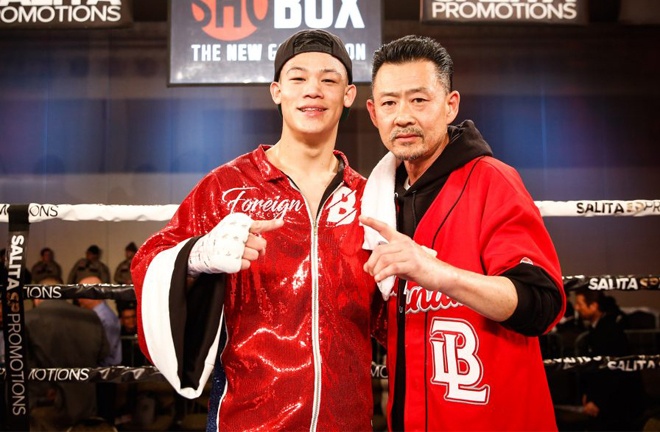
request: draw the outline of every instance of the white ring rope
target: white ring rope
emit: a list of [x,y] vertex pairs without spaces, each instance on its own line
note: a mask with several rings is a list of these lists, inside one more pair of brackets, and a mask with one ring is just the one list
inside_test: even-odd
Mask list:
[[[68,204],[44,204],[30,203],[28,210],[30,223],[56,219],[68,221],[105,221],[109,222],[132,221],[167,221],[171,219],[178,207],[178,204],[158,205],[119,205],[85,204],[72,205]],[[8,222],[8,209],[11,204],[0,204],[0,222]]]
[[591,200],[569,201],[534,201],[543,217],[565,216],[570,217],[579,216],[583,217],[600,216],[655,216],[660,215],[660,200],[648,200],[638,199],[629,201],[615,200]]
[[[54,285],[26,284],[23,288],[24,298],[55,299],[73,299],[77,298],[112,299],[126,301],[136,301],[133,284],[117,284],[101,283],[99,284],[60,284]],[[607,290],[636,291],[645,290],[660,291],[660,275],[596,275],[590,276],[580,275],[563,277],[565,291],[576,290],[583,287],[588,287],[593,290]]]
[[[29,219],[30,223],[56,219],[68,221],[168,221],[178,208],[178,204],[154,205],[115,205],[93,204],[47,204],[29,203]],[[652,200],[637,199],[625,201],[619,200],[590,200],[568,201],[534,201],[543,217],[580,217],[603,216],[660,216],[660,199]],[[8,209],[10,204],[0,202],[0,222],[8,222]]]

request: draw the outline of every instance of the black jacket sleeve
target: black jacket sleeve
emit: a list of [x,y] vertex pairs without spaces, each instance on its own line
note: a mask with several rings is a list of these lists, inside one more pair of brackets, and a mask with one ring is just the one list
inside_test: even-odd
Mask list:
[[562,305],[561,287],[557,286],[546,272],[542,268],[527,264],[520,264],[500,275],[510,279],[516,288],[518,299],[518,304],[512,316],[502,323],[505,327],[527,336],[538,336],[544,334],[560,312]]

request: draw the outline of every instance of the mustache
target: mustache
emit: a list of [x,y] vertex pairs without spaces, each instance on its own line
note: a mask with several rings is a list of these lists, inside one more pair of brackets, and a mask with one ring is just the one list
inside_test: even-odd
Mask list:
[[423,132],[420,128],[416,127],[406,127],[408,128],[397,129],[391,132],[390,137],[390,141],[394,141],[399,135],[416,135],[422,138],[423,140],[424,136]]

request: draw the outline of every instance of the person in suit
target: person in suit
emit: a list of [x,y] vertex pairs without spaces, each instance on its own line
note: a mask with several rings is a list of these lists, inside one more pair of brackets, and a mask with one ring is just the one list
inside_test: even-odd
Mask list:
[[[95,313],[72,304],[64,300],[34,299],[34,308],[25,312],[26,345],[30,368],[73,368],[98,367],[108,354],[109,347],[101,321]],[[64,430],[82,420],[96,415],[97,409],[95,384],[89,383],[65,382],[52,383],[42,382],[34,382],[29,384],[31,430]],[[52,279],[43,279],[42,284],[61,284],[62,280]]]
[[[591,418],[588,430],[639,430],[640,426],[638,422],[643,410],[643,387],[639,372],[631,372],[616,370],[601,369],[592,371],[587,371],[580,374],[583,412]],[[614,298],[607,296],[602,292],[583,287],[576,291],[575,309],[581,319],[587,321],[589,327],[586,333],[577,338],[576,354],[583,356],[626,356],[632,354],[623,323],[625,319]]]

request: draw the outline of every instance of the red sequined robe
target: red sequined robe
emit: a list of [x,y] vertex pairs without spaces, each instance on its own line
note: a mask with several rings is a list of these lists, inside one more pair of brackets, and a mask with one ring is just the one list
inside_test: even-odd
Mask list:
[[[363,232],[358,223],[359,206],[365,183],[364,178],[349,167],[344,155],[336,151],[344,166],[342,180],[325,200],[315,221],[302,195],[289,178],[268,161],[263,146],[212,171],[189,194],[165,228],[148,239],[133,259],[132,272],[138,301],[139,340],[143,350],[179,393],[190,398],[199,396],[213,368],[219,350],[227,379],[216,422],[219,430],[371,430],[372,394],[370,373],[372,310],[381,310],[373,278],[362,270],[369,253],[361,248]],[[208,232],[226,215],[234,212],[244,212],[254,219],[284,218],[284,227],[262,234],[268,243],[265,255],[252,263],[251,268],[233,275],[202,275],[194,286],[186,286],[187,257],[194,239]],[[227,344],[223,347],[218,347],[222,325],[227,331]]]

